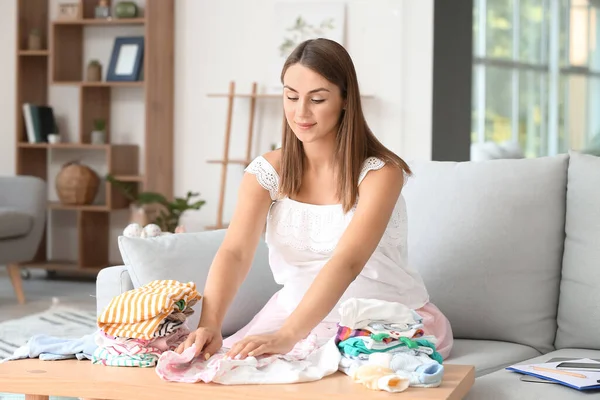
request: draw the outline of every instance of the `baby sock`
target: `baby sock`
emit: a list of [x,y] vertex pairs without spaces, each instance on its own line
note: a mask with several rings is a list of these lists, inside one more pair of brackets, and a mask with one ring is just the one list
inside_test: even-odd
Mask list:
[[366,364],[359,367],[350,377],[357,383],[361,383],[366,387],[372,390],[382,390],[390,392],[401,392],[405,390],[409,387],[409,380],[405,377],[394,374],[394,370],[377,365]]
[[444,369],[442,365],[433,360],[424,354],[395,353],[390,362],[390,367],[395,373],[408,379],[411,387],[436,387],[440,385],[443,377],[443,373]]

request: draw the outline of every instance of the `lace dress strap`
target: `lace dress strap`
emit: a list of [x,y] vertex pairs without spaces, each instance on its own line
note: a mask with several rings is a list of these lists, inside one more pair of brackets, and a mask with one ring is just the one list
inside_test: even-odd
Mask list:
[[378,158],[374,157],[368,157],[363,163],[362,169],[359,175],[358,184],[359,185],[365,177],[369,171],[374,170],[378,170],[382,168],[385,164],[383,161]]
[[279,176],[273,166],[262,156],[257,156],[245,169],[245,171],[255,175],[258,182],[263,188],[269,191],[271,199],[275,201],[278,197],[279,187]]

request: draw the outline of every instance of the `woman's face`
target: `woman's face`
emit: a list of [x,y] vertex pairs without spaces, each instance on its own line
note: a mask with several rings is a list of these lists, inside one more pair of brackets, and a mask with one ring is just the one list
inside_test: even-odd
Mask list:
[[343,106],[343,101],[339,88],[314,71],[298,63],[288,68],[284,76],[284,94],[283,101],[285,114],[288,124],[299,140],[304,143],[310,143],[318,141],[324,138],[336,135],[339,121]]

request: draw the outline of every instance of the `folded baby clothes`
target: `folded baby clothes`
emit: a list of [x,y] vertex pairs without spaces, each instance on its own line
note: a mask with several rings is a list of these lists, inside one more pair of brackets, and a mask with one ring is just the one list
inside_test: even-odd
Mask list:
[[98,327],[109,335],[123,337],[143,339],[152,339],[161,323],[172,313],[179,313],[185,309],[185,305],[199,300],[201,296],[196,290],[196,286],[194,282],[183,283],[173,280],[156,280],[136,289],[130,290],[113,298],[98,319]]
[[[436,387],[440,385],[442,381],[444,369],[442,365],[423,354],[405,353],[401,352],[392,354],[388,353],[374,353],[369,355],[369,359],[363,360],[354,359],[344,356],[340,359],[339,370],[343,372],[354,379],[360,373],[361,369],[367,366],[377,366],[383,368],[389,369],[386,374],[387,378],[386,382],[390,382],[390,379],[395,378],[399,381],[406,381],[408,386],[415,387]],[[392,391],[381,383],[378,389]]]
[[429,357],[437,362],[442,363],[443,360],[440,354],[435,351],[435,345],[424,337],[413,340],[405,338],[401,338],[401,340],[395,341],[388,344],[383,343],[379,344],[368,342],[372,338],[358,337],[353,337],[338,343],[338,347],[342,354],[357,356],[360,354],[370,354],[380,352],[403,352],[404,348],[417,349],[420,347],[427,347],[434,351]]
[[339,306],[338,310],[340,317],[339,325],[354,329],[359,329],[367,327],[371,322],[383,322],[387,324],[391,324],[397,328],[404,328],[421,322],[417,313],[400,303],[374,299],[352,298],[346,300]]
[[28,358],[38,358],[45,361],[63,360],[76,358],[80,360],[87,359],[91,359],[93,353],[97,347],[94,341],[95,333],[74,339],[55,337],[43,334],[33,335],[26,344],[16,349],[13,355],[0,361],[0,363],[7,361]]
[[106,349],[99,347],[94,352],[91,360],[93,364],[98,364],[107,366],[126,367],[154,367],[159,357],[157,354],[138,354],[134,355],[120,354],[112,354]]
[[156,338],[152,340],[145,340],[129,338],[111,337],[105,334],[100,334],[96,336],[96,344],[107,351],[110,355],[128,355],[153,354],[160,356],[163,352],[176,349],[187,337],[190,331],[185,324],[182,327],[172,334]]
[[241,384],[283,384],[313,381],[335,373],[338,369],[340,354],[334,342],[333,338],[322,346],[318,347],[317,336],[309,335],[306,339],[300,340],[289,353],[281,355],[265,355],[238,360],[225,358],[226,349],[222,349],[207,360],[201,357],[194,359],[195,346],[190,347],[180,354],[171,351],[163,353],[158,360],[156,371],[160,378],[167,381],[194,383],[199,382],[211,382],[230,385]]
[[408,379],[394,373],[394,371],[388,368],[377,365],[362,365],[349,375],[356,383],[361,383],[366,387],[372,390],[382,390],[390,392],[401,392],[405,390],[409,387],[409,381]]
[[[352,337],[371,337],[372,333],[371,331],[364,329],[353,329],[343,326],[338,326],[338,328],[335,339],[336,346],[340,342]],[[387,343],[392,342],[394,338],[388,337],[380,339],[382,342]]]

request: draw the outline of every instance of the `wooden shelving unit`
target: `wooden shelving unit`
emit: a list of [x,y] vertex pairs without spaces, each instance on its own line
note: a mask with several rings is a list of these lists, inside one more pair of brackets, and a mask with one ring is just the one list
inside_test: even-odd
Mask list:
[[[100,20],[94,18],[94,7],[98,4],[97,0],[79,0],[82,17],[76,20],[50,20],[50,2],[46,0],[18,0],[17,10],[16,123],[16,174],[21,175],[32,175],[48,180],[49,151],[87,150],[101,152],[108,172],[123,181],[137,183],[139,190],[152,190],[163,194],[168,198],[173,198],[174,35],[174,0],[146,0],[141,18]],[[33,261],[20,265],[29,268],[40,268],[57,271],[64,270],[95,273],[111,264],[109,259],[110,213],[114,210],[127,209],[128,201],[104,181],[105,202],[101,204],[69,205],[48,201],[48,212],[60,211],[75,212],[77,220],[78,244],[76,260],[51,260],[47,255],[48,228]],[[85,82],[84,77],[84,30],[89,26],[108,28],[126,25],[143,26],[145,39],[144,58],[144,81],[128,82]],[[29,143],[22,110],[23,103],[53,106],[48,99],[49,86],[68,85],[79,89],[79,132],[77,140],[71,143]],[[110,125],[111,117],[111,88],[141,88],[144,92],[145,114],[144,159],[140,159],[140,143],[122,144],[111,143]],[[92,144],[90,134],[92,121],[99,118],[106,120],[106,144]],[[42,37],[42,50],[27,50],[27,34],[34,28],[40,30]],[[144,174],[139,172],[143,164]]]

